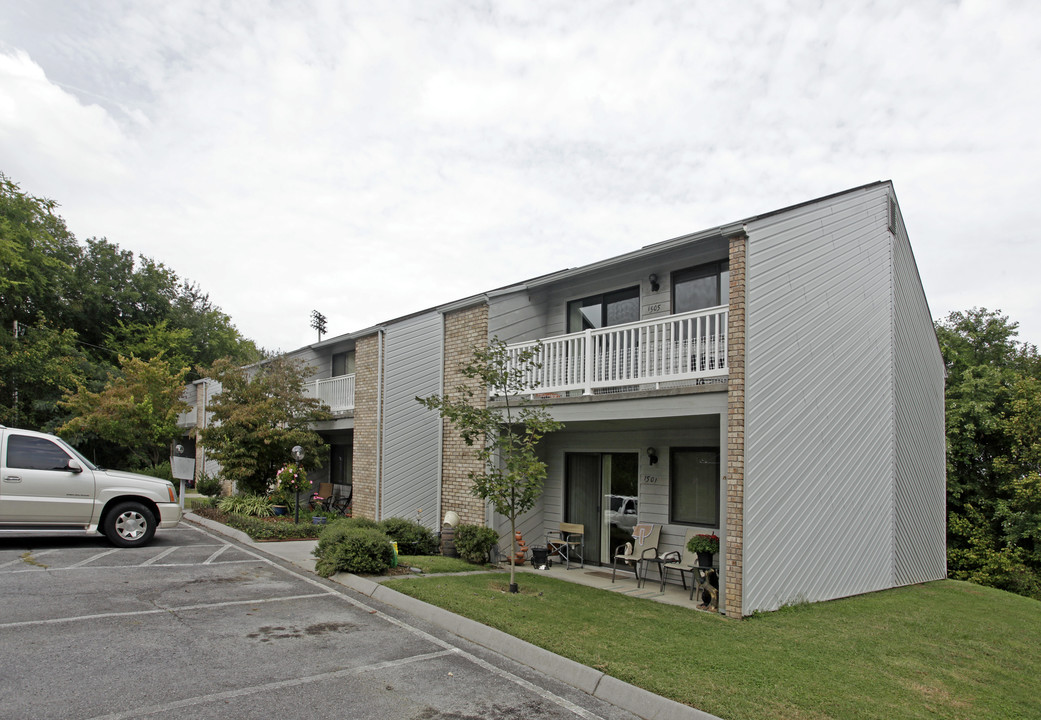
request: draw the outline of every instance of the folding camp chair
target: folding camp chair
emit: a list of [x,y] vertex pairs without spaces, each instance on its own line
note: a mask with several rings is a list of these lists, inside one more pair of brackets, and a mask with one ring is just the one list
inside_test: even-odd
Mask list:
[[560,522],[558,531],[549,531],[546,536],[546,543],[549,556],[558,555],[565,563],[566,569],[570,569],[570,561],[574,559],[579,562],[579,566],[584,568],[584,525]]
[[656,524],[638,523],[633,530],[633,542],[618,546],[614,552],[612,566],[612,582],[614,582],[618,563],[633,564],[638,586],[640,582],[640,566],[644,561],[657,558],[661,526]]

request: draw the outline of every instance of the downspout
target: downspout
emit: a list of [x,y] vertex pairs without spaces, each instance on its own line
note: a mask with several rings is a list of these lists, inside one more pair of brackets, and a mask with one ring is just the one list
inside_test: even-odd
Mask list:
[[[442,520],[444,516],[443,499],[442,495],[443,489],[444,436],[445,421],[438,414],[438,455],[436,489],[436,504],[438,511],[435,518],[434,531],[439,532],[442,526]],[[445,397],[445,330],[446,326],[445,314],[441,312],[442,326],[439,355],[441,359],[439,371],[439,392],[441,397]]]
[[383,390],[383,373],[385,332],[382,328],[377,331],[377,391],[376,414],[376,468],[375,472],[378,491],[377,493],[376,520],[382,520],[382,506],[384,487],[382,480],[382,412]]

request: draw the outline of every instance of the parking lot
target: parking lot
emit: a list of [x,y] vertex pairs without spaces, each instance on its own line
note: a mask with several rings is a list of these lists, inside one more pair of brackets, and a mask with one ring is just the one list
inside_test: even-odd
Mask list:
[[6,718],[325,718],[604,718],[610,720],[635,717],[553,679],[249,547],[184,522],[177,529],[160,532],[148,547],[116,550],[102,538],[73,534],[0,533],[0,718]]

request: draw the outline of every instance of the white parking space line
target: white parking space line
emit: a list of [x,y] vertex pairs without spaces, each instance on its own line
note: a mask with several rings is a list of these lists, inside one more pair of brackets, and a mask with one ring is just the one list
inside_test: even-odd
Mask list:
[[339,679],[363,673],[406,665],[436,659],[461,652],[454,648],[391,661],[387,661],[365,666],[279,681],[186,699],[152,706],[136,708],[130,711],[114,713],[96,717],[89,720],[122,720],[176,710],[183,708],[201,705],[289,687],[293,687],[328,680]]
[[100,553],[80,562],[64,568],[65,569],[69,569],[78,568],[88,564],[96,560],[110,555],[119,551],[119,548],[116,548]]
[[90,620],[162,614],[176,614],[182,612],[244,605],[273,603],[333,596],[339,595],[334,590],[321,593],[305,594],[280,597],[219,602],[160,608],[137,611],[130,611],[45,619],[4,623],[0,623],[0,630],[9,628],[48,625],[67,623],[78,623]]
[[[496,667],[446,641],[440,639],[426,632],[345,594],[332,591],[335,596],[356,607],[363,610],[444,649],[457,651],[459,655],[476,665],[537,694],[544,699],[588,720],[600,720],[598,716],[577,705],[514,674]],[[314,579],[278,564],[269,558],[253,551],[243,546],[242,551],[270,564],[288,574],[314,586],[325,588],[326,586]],[[190,524],[193,529],[208,536],[218,539],[208,531]],[[117,717],[130,717],[121,714]]]
[[[26,562],[26,558],[25,555],[29,555],[30,558],[38,558],[58,551],[55,549],[36,552],[29,550],[17,559],[0,564],[0,568],[2,568]],[[46,568],[38,568],[41,570]]]
[[140,564],[139,567],[142,567],[154,564],[159,560],[181,548],[178,546],[174,546],[169,548],[168,548],[152,558]]
[[[126,565],[114,565],[110,566],[98,565],[80,566],[81,564],[64,568],[60,567],[36,567],[24,569],[1,571],[0,575],[19,574],[26,573],[61,572],[69,570],[74,570],[78,572],[104,570],[125,570],[146,567],[150,569],[194,567],[203,565],[197,562],[189,563],[172,563],[154,563],[149,565],[143,564],[134,566]],[[242,560],[234,560],[212,563],[213,566],[220,566],[236,564],[254,564],[258,561],[253,558]]]
[[212,563],[223,553],[233,546],[229,544],[221,547],[205,560],[202,564],[207,565]]

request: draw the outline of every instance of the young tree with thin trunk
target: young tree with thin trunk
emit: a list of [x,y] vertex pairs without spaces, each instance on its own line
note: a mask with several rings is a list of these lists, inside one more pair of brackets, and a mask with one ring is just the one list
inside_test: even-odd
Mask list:
[[[487,348],[475,348],[471,360],[460,369],[464,376],[479,387],[462,384],[450,394],[416,398],[424,406],[437,412],[454,425],[467,445],[471,446],[483,469],[470,472],[473,495],[491,503],[495,511],[509,520],[511,545],[510,564],[510,591],[517,592],[515,579],[517,518],[534,506],[543,490],[547,469],[536,453],[537,444],[546,434],[563,429],[563,424],[554,420],[544,406],[525,404],[519,400],[520,394],[531,390],[529,379],[540,366],[541,343],[519,351],[509,351],[505,343],[495,337]],[[488,402],[502,399],[502,403],[490,407]]]

